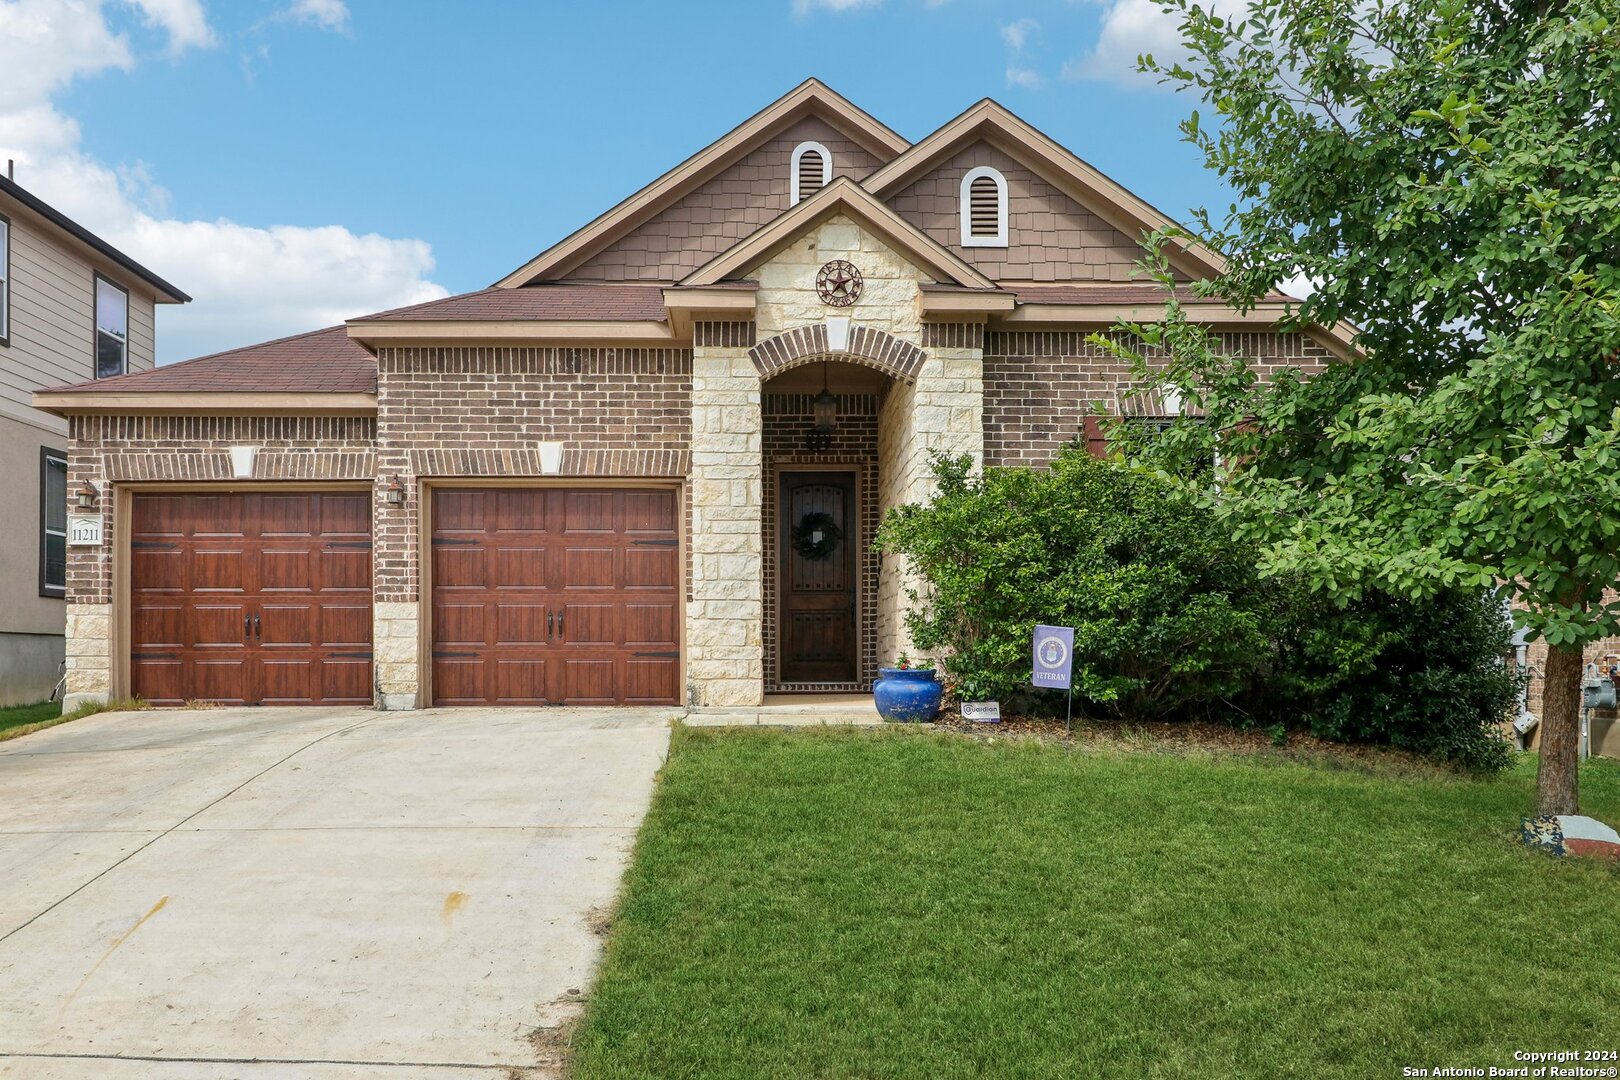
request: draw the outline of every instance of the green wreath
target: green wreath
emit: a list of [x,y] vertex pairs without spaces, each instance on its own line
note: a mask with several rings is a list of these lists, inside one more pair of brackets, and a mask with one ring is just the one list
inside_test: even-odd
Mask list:
[[[842,539],[842,531],[831,516],[824,512],[812,512],[804,515],[791,532],[792,547],[803,558],[813,561],[821,561],[830,557]],[[818,532],[821,539],[815,539]]]

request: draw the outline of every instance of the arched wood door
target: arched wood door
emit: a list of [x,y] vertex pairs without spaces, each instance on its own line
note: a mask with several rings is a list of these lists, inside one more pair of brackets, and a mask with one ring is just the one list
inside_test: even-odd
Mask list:
[[780,681],[784,683],[850,683],[857,678],[856,592],[859,541],[854,472],[782,472],[779,491],[780,553],[779,602]]

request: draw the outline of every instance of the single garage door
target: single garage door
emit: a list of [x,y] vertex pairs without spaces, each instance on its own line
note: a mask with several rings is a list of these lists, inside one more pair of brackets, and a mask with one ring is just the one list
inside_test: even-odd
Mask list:
[[674,490],[486,489],[435,489],[432,498],[433,696],[435,704],[675,704],[679,698],[679,511]]
[[368,704],[372,701],[371,514],[369,492],[229,493],[136,494],[131,505],[131,692],[155,704],[172,705],[191,700],[250,705]]

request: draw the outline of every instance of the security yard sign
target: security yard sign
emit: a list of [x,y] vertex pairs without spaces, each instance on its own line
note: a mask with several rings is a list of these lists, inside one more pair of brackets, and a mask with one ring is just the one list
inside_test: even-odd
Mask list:
[[1073,628],[1036,625],[1033,638],[1033,668],[1032,685],[1037,688],[1067,690],[1071,688],[1073,641],[1074,632]]

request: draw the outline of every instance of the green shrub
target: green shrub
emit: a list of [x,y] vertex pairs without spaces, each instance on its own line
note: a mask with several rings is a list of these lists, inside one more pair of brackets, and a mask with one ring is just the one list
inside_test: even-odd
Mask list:
[[1520,684],[1516,671],[1503,663],[1510,633],[1494,598],[1461,591],[1421,603],[1375,593],[1342,607],[1289,579],[1261,579],[1252,559],[1208,510],[1192,504],[1161,480],[1072,446],[1058,453],[1050,470],[990,469],[975,477],[968,458],[936,458],[937,496],[926,506],[901,506],[886,516],[877,547],[908,559],[923,581],[906,619],[916,645],[937,655],[962,698],[1000,698],[1014,711],[1047,712],[1062,708],[1061,694],[1029,688],[1031,635],[1037,622],[1075,627],[1075,692],[1081,708],[1134,720],[1218,715],[1263,728],[1281,743],[1289,726],[1339,741],[1384,743],[1487,771],[1507,765],[1510,750],[1498,727],[1515,703]]
[[1503,660],[1511,647],[1511,634],[1497,599],[1481,592],[1456,591],[1422,602],[1373,593],[1344,608],[1298,587],[1282,590],[1285,600],[1279,627],[1279,665],[1259,694],[1319,737],[1342,741],[1384,743],[1483,771],[1498,771],[1511,761],[1511,748],[1499,725],[1516,706],[1523,683],[1519,671]]
[[[1050,470],[992,469],[973,477],[968,459],[936,458],[937,496],[930,505],[899,507],[886,518],[877,540],[881,550],[906,556],[926,582],[907,619],[919,648],[948,651],[943,665],[963,696],[1019,700],[1028,691],[1031,636],[1037,622],[1075,627],[1075,693],[1088,706],[1128,717],[1147,718],[1225,709],[1225,703],[1248,689],[1271,658],[1271,644],[1257,572],[1212,519],[1161,482],[1071,447],[1059,452]],[[1062,699],[1046,691],[1047,706]]]

